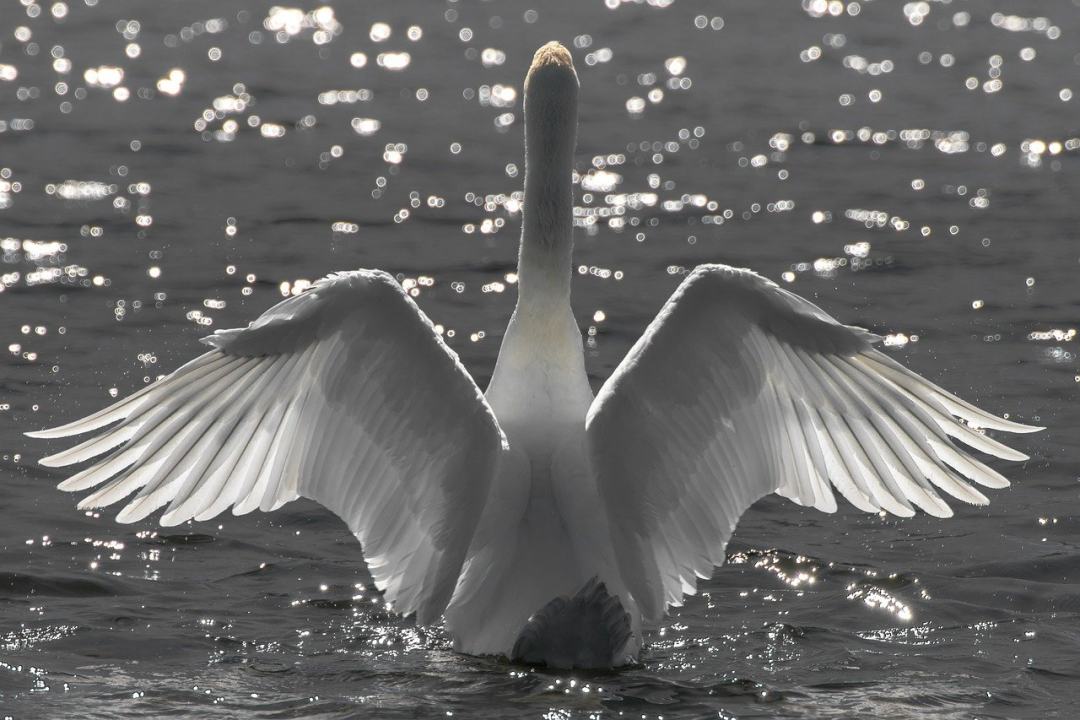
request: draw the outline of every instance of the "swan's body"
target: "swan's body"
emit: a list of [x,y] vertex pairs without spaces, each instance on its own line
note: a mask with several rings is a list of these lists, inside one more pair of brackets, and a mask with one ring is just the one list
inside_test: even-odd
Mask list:
[[637,656],[643,628],[656,623],[718,565],[741,513],[771,491],[829,512],[835,510],[834,488],[860,509],[911,516],[914,505],[940,517],[952,514],[937,490],[974,504],[988,501],[965,480],[991,487],[1007,486],[1005,478],[960,450],[950,438],[1007,460],[1026,458],[968,426],[1016,432],[1036,430],[982,412],[918,377],[873,348],[876,336],[838,323],[818,308],[751,272],[718,265],[700,266],[685,280],[594,400],[585,372],[581,336],[570,309],[572,173],[578,82],[566,49],[551,43],[538,51],[526,82],[527,169],[517,308],[508,326],[489,389],[483,394],[419,308],[387,273],[363,270],[333,275],[267,311],[246,329],[219,331],[205,340],[214,349],[144,390],[86,419],[33,435],[58,438],[119,424],[77,447],[41,461],[57,467],[113,453],[60,484],[66,490],[97,488],[79,507],[102,507],[138,493],[117,518],[135,522],[168,503],[161,524],[210,519],[230,506],[234,513],[273,509],[299,496],[315,499],[342,517],[359,539],[374,581],[397,610],[427,624],[444,615],[458,650],[582,668],[619,665]]

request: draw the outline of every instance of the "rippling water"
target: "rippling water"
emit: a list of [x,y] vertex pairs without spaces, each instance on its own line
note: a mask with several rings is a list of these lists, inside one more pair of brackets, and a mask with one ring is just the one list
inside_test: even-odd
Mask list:
[[[1080,61],[1080,9],[1075,2],[626,2],[548,3],[407,1],[284,8],[257,1],[5,0],[0,13],[0,469],[4,495],[0,559],[0,717],[721,717],[999,718],[1072,716],[1080,608],[1077,315]],[[888,335],[891,355],[990,410],[1051,427],[1016,442],[1033,460],[1005,468],[1015,485],[948,521],[865,517],[845,505],[832,517],[767,498],[742,519],[725,567],[651,638],[641,666],[610,674],[552,674],[454,654],[440,629],[418,628],[386,612],[342,523],[311,503],[167,531],[80,512],[34,459],[48,450],[20,433],[84,414],[145,384],[199,351],[197,337],[241,323],[328,270],[368,266],[397,272],[485,385],[512,305],[522,166],[521,82],[533,48],[554,37],[572,45],[582,83],[575,299],[594,385],[605,378],[688,268],[708,260],[750,266],[813,299],[841,319]]]

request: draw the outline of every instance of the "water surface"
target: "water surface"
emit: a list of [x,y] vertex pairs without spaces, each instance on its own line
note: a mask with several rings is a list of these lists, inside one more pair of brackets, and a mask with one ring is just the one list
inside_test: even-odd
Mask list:
[[[602,2],[546,4],[508,1],[357,3],[279,7],[259,1],[7,0],[0,12],[0,474],[4,493],[0,547],[0,717],[137,717],[952,718],[1068,717],[1077,697],[1080,596],[1077,316],[1080,60],[1077,2]],[[200,351],[199,336],[244,322],[329,270],[378,266],[401,277],[484,386],[513,302],[522,165],[521,82],[534,47],[553,38],[570,44],[582,82],[575,301],[594,386],[603,381],[688,269],[704,261],[750,266],[813,300],[838,318],[888,336],[887,353],[988,410],[1051,428],[1013,443],[1033,457],[1023,465],[994,464],[1015,481],[985,508],[960,507],[950,521],[866,517],[844,504],[832,517],[767,498],[742,518],[725,566],[652,637],[640,666],[612,674],[552,673],[455,655],[439,628],[420,628],[387,613],[343,524],[313,504],[165,530],[75,511],[75,499],[54,489],[61,476],[32,462],[53,447],[20,434],[87,413],[146,384]]]

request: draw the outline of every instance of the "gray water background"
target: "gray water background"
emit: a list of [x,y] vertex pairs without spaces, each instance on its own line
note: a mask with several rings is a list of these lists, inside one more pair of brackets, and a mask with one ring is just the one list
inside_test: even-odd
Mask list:
[[[333,2],[332,11],[275,33],[271,2],[76,0],[61,4],[1,0],[0,9],[0,121],[0,698],[0,718],[87,717],[982,718],[1072,717],[1079,697],[1080,571],[1077,314],[1080,68],[1080,8],[1076,2],[629,2]],[[604,380],[687,270],[702,261],[749,266],[813,300],[839,319],[891,336],[890,355],[984,408],[1050,428],[1012,441],[1033,458],[1024,464],[992,463],[1015,481],[985,508],[957,506],[953,520],[867,517],[844,503],[832,517],[770,497],[743,516],[724,567],[651,638],[640,666],[609,674],[545,672],[454,654],[439,628],[418,628],[384,610],[345,525],[313,503],[167,530],[75,511],[75,498],[54,489],[61,475],[33,462],[60,445],[28,440],[20,433],[87,414],[200,353],[197,339],[215,328],[243,325],[301,281],[338,269],[374,266],[421,282],[417,299],[484,386],[515,296],[511,282],[520,216],[504,202],[521,189],[521,82],[534,47],[553,38],[571,45],[582,85],[577,170],[604,165],[616,187],[582,198],[574,298],[594,387]],[[380,67],[379,53],[410,53],[404,69]],[[121,67],[123,91],[89,84],[117,79],[99,66]],[[353,117],[380,121],[372,136],[354,131]],[[183,70],[182,87],[158,82]]]

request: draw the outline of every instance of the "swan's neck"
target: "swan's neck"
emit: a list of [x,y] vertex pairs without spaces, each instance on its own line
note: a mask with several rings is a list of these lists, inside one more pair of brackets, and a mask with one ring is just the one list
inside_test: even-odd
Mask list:
[[518,303],[504,337],[487,396],[501,424],[512,437],[518,425],[528,428],[529,442],[542,442],[546,434],[537,430],[537,423],[570,422],[582,425],[592,396],[584,366],[581,335],[570,307],[570,289],[572,270],[572,168],[575,145],[578,82],[569,53],[555,42],[538,49],[525,83],[526,177],[518,271]]
[[522,231],[519,259],[519,310],[527,305],[548,305],[553,302],[569,304],[572,261],[573,192],[572,187],[573,157],[576,143],[577,79],[572,68],[553,63],[538,69],[535,62],[526,83],[525,116],[526,171]]

